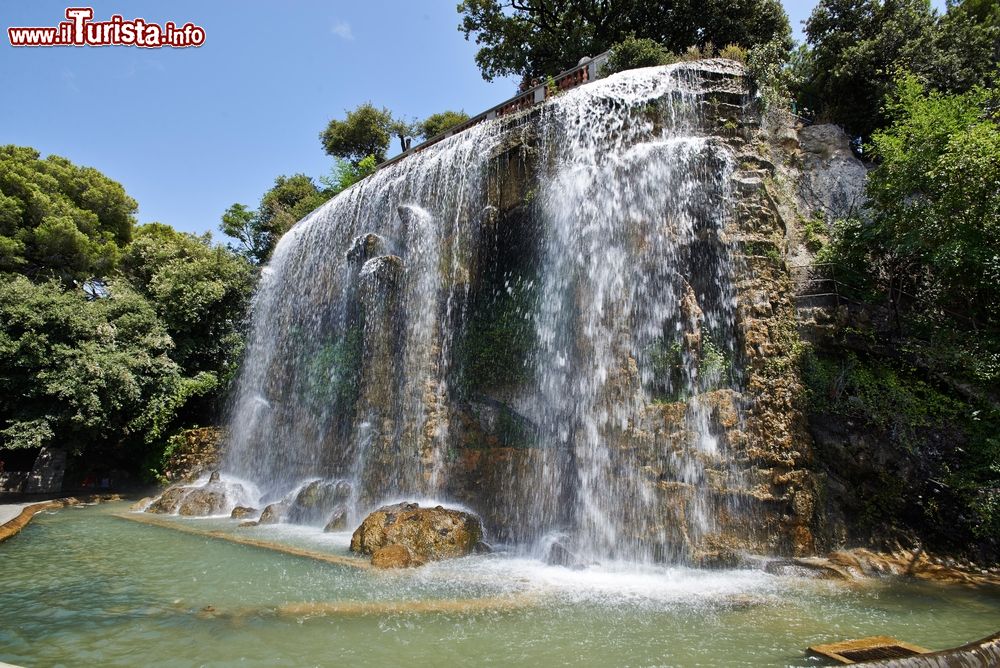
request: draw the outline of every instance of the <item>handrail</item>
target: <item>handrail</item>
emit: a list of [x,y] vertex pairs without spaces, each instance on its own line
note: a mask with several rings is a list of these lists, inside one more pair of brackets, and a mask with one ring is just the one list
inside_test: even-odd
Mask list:
[[610,55],[610,51],[606,51],[593,58],[586,59],[576,66],[559,74],[543,83],[537,85],[443,132],[438,134],[378,165],[378,170],[400,161],[410,155],[421,151],[438,142],[462,132],[486,120],[492,120],[521,110],[530,108],[545,101],[550,95],[549,87],[552,83],[559,92],[583,85],[600,78],[603,67]]

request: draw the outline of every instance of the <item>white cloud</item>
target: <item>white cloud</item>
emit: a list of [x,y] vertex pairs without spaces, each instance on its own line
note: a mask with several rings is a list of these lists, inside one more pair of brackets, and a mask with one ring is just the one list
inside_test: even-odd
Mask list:
[[331,29],[332,33],[346,40],[353,40],[354,38],[350,24],[345,21],[338,20]]

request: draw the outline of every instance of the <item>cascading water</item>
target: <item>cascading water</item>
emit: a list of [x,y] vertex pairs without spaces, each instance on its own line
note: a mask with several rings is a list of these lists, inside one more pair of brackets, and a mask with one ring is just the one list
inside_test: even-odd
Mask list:
[[[563,518],[579,556],[589,560],[615,556],[638,560],[652,556],[652,550],[673,549],[683,542],[670,530],[679,530],[690,543],[712,526],[705,499],[704,462],[720,454],[697,396],[719,383],[720,368],[699,368],[706,352],[732,360],[734,352],[732,269],[722,234],[729,215],[728,180],[732,166],[729,148],[704,137],[699,101],[682,69],[656,76],[623,76],[575,91],[546,109],[543,121],[545,164],[554,165],[543,186],[542,213],[546,235],[537,325],[537,414],[547,480],[537,488],[542,496],[557,490],[573,501]],[[628,434],[643,425],[650,406],[668,398],[688,400],[684,436],[669,443],[674,482],[687,486],[686,520],[681,526],[662,527],[663,515]]]
[[[738,383],[734,275],[725,230],[730,214],[731,148],[707,134],[694,68],[680,65],[626,72],[558,96],[534,112],[477,126],[376,173],[307,217],[281,239],[255,298],[251,334],[231,410],[226,470],[265,489],[264,502],[318,494],[316,480],[353,524],[375,505],[398,498],[455,496],[485,515],[506,517],[497,535],[530,551],[558,542],[581,560],[683,558],[712,527],[717,510],[707,490],[709,474],[726,474],[726,454],[707,393]],[[475,480],[457,494],[462,470],[496,452],[502,483],[490,498]]]

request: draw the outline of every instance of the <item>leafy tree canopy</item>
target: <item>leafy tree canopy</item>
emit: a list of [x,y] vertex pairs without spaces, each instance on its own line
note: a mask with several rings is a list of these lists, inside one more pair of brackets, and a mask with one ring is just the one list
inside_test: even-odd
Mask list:
[[798,99],[802,106],[817,111],[822,119],[841,124],[850,133],[867,139],[877,129],[885,126],[889,120],[882,101],[892,92],[897,69],[906,68],[937,89],[961,93],[975,85],[984,84],[997,63],[998,28],[976,18],[979,14],[973,7],[953,6],[945,17],[938,17],[927,0],[821,0],[806,23],[806,36],[812,49],[807,58],[798,60],[801,88]]
[[779,0],[670,0],[654,3],[642,0],[464,0],[457,6],[462,18],[459,30],[481,47],[475,58],[485,80],[513,74],[526,79],[555,74],[574,65],[584,56],[595,56],[630,36],[654,40],[670,51],[681,52],[693,46],[733,44],[748,48],[778,39],[786,49],[791,47],[790,26]]
[[224,233],[238,241],[235,250],[257,265],[267,261],[281,236],[299,220],[328,200],[335,193],[328,189],[320,189],[311,178],[302,173],[291,176],[279,176],[275,181],[274,186],[263,195],[257,209],[253,211],[243,204],[233,204],[222,216],[220,228]]
[[137,228],[134,239],[124,252],[121,263],[121,271],[135,289],[152,303],[175,345],[170,357],[188,374],[208,372],[225,381],[232,375],[242,348],[242,322],[255,282],[256,273],[248,261],[222,247],[211,245],[210,235],[198,236],[182,233],[162,224],[150,224]]
[[0,271],[17,271],[37,278],[56,277],[66,281],[81,280],[109,274],[114,268],[120,248],[130,241],[137,205],[121,185],[92,168],[76,166],[64,158],[53,155],[41,160],[39,152],[31,148],[9,145],[0,147]]
[[419,133],[425,140],[429,139],[469,120],[469,116],[463,111],[454,111],[448,110],[439,113],[433,114],[422,121],[419,125]]
[[0,442],[6,447],[38,447],[54,442],[80,452],[92,444],[133,440],[141,442],[154,423],[167,421],[162,413],[177,407],[173,397],[184,392],[184,380],[177,364],[169,356],[173,343],[152,305],[122,282],[110,283],[111,297],[89,302],[80,290],[64,290],[57,282],[36,284],[21,276],[11,276],[0,282],[0,384],[18,391],[0,393]]
[[319,137],[326,153],[332,156],[350,161],[356,164],[369,155],[374,156],[377,162],[384,162],[389,144],[394,122],[391,112],[386,108],[379,109],[369,102],[361,105],[352,111],[348,111],[345,120],[332,119]]

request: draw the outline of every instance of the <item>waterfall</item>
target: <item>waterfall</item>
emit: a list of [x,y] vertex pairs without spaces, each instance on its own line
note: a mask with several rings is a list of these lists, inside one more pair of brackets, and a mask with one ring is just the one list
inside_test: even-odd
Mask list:
[[[280,240],[253,301],[250,337],[229,413],[226,471],[266,489],[264,502],[295,498],[307,483],[321,479],[344,491],[352,523],[381,502],[405,498],[453,498],[492,518],[498,538],[541,555],[556,543],[579,559],[684,559],[714,527],[719,508],[709,491],[711,475],[734,476],[717,416],[720,390],[736,394],[740,382],[734,260],[726,229],[732,218],[730,184],[733,150],[710,132],[700,71],[689,64],[624,72],[557,96],[531,112],[483,123],[379,171],[310,214]],[[477,482],[461,478],[482,461],[493,462]],[[486,490],[483,476],[499,476],[501,484]]]

